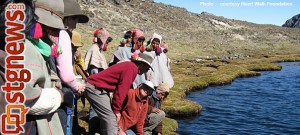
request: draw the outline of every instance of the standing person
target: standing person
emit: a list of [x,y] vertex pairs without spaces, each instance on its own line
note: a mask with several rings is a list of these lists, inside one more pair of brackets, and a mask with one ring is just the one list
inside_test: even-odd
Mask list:
[[76,32],[78,31],[73,30],[72,33],[72,41],[71,39],[72,45],[72,54],[74,54],[74,62],[73,66],[75,75],[79,75],[81,76],[83,80],[87,80],[86,79],[88,76],[89,75],[85,72],[83,66],[84,68],[84,60],[81,55],[80,50],[79,52],[78,48],[83,46],[84,45],[81,41],[81,37],[80,33]]
[[[138,53],[143,53],[145,50],[145,48],[143,44],[145,40],[144,34],[141,30],[135,29],[134,30],[133,29],[131,33],[132,35],[132,43],[133,47],[131,48],[131,52],[133,53],[140,54]],[[133,88],[137,88],[140,84],[146,80],[148,80],[146,76],[144,75],[146,74],[141,74],[143,75],[138,75],[133,83]]]
[[107,68],[108,67],[105,56],[104,57],[103,51],[104,51],[103,49],[109,36],[109,35],[108,31],[104,28],[100,28],[100,29],[95,30],[94,35],[96,35],[97,36],[94,41],[92,45],[89,49],[85,56],[85,67],[84,67],[88,72],[91,75],[99,72]]
[[149,52],[154,51],[157,53],[155,54],[160,54],[161,52],[161,48],[158,46],[161,44],[162,36],[156,33],[155,32],[149,41],[148,40],[148,45],[146,46],[146,50]]
[[[83,82],[88,76],[88,74],[84,71],[83,67],[84,65],[83,61],[84,62],[83,58],[82,58],[79,50],[78,49],[78,48],[83,46],[83,44],[81,41],[81,34],[74,30],[72,32],[72,41],[71,39],[72,45],[73,63],[73,69],[76,76],[77,81]],[[74,112],[73,118],[73,122],[72,131],[74,135],[85,133],[85,129],[79,125],[78,120],[78,108],[77,103],[79,98],[80,100],[80,97],[83,104],[84,106],[85,104],[85,98],[79,94],[75,94],[74,105],[73,114]]]
[[[106,32],[103,30],[96,30],[94,34],[95,37],[94,41],[102,41],[100,42],[94,42],[98,44],[94,44],[89,50],[89,53],[88,51],[87,56],[90,56],[88,55],[88,54],[95,55],[97,55],[99,51],[100,52],[99,57],[97,60],[95,56],[91,56],[90,57],[90,58],[85,57],[87,61],[100,61],[99,67],[101,66],[103,68],[96,68],[96,66],[92,65],[88,65],[89,69],[88,70],[90,75],[92,75],[100,72],[106,69],[107,67],[106,59],[103,53],[105,51],[107,51],[107,47],[108,45],[112,40],[112,38],[107,36],[109,35],[107,34],[105,35]],[[101,124],[96,112],[95,111],[92,106],[90,106],[89,113],[89,133],[90,135],[94,135],[96,133],[100,133],[99,126]],[[103,43],[101,42],[105,42],[103,49],[98,49],[100,43]],[[104,37],[103,39],[106,37],[108,37],[106,41],[103,40],[103,41],[97,36],[100,35]],[[99,32],[101,32],[104,34],[99,34]],[[98,52],[93,52],[96,51]]]
[[151,95],[154,90],[154,86],[152,82],[148,81],[143,81],[138,88],[129,90],[128,95],[125,100],[123,104],[124,106],[122,109],[121,113],[121,117],[118,123],[119,129],[118,134],[124,134],[124,130],[127,135],[135,135],[135,134],[139,135],[143,135],[143,129],[148,108],[148,99],[147,97]]
[[[88,100],[95,110],[100,120],[101,125],[100,128],[100,135],[113,135],[117,134],[118,129],[117,124],[121,117],[121,111],[123,102],[129,90],[131,85],[137,74],[142,74],[148,71],[151,66],[150,64],[153,60],[151,56],[144,54],[140,54],[139,56],[131,59],[131,61],[127,61],[116,64],[101,72],[88,77],[87,82],[87,88],[85,94]],[[111,104],[110,98],[107,92],[115,92]]]
[[[64,11],[63,10],[63,2],[61,1],[56,2],[43,0],[38,0],[35,4],[31,1],[18,1],[25,4],[25,22],[24,20],[25,27],[24,31],[19,31],[26,36],[24,47],[24,51],[21,55],[25,58],[23,62],[25,66],[31,73],[31,80],[27,83],[26,83],[23,91],[25,98],[25,105],[30,109],[26,117],[25,131],[21,134],[32,134],[47,135],[56,134],[60,135],[64,133],[63,132],[56,110],[60,105],[63,100],[63,95],[58,87],[51,86],[50,70],[48,67],[47,63],[50,56],[51,49],[50,45],[52,45],[48,37],[49,36],[46,32],[46,29],[54,29],[59,30],[64,28],[60,12]],[[5,48],[5,42],[3,42],[6,36],[4,33],[5,29],[5,25],[3,25],[6,19],[4,15],[5,15],[6,4],[7,5],[15,2],[12,0],[7,0],[2,3],[0,10],[1,14],[0,21],[0,38],[1,42],[0,46]]]
[[58,111],[61,123],[65,134],[70,135],[72,134],[72,128],[73,122],[72,117],[75,104],[74,93],[78,93],[78,94],[82,93],[85,89],[85,84],[81,83],[82,82],[77,81],[75,75],[73,71],[73,58],[74,54],[72,54],[72,47],[71,43],[72,31],[76,28],[76,24],[80,22],[80,23],[84,23],[88,22],[88,17],[82,14],[80,7],[76,0],[62,0],[64,4],[63,17],[63,22],[67,30],[60,30],[59,33],[49,30],[46,32],[50,33],[50,38],[54,43],[52,48],[56,48],[57,52],[51,54],[55,61],[54,66],[55,64],[57,72],[62,82],[63,86],[62,90],[65,96],[64,99],[65,102],[61,105]]
[[121,38],[120,44],[117,49],[113,54],[112,58],[109,64],[109,66],[111,66],[118,63],[118,62],[127,61],[125,60],[130,60],[130,59],[132,55],[131,48],[125,45],[126,44],[126,40],[123,38],[122,40]]
[[135,29],[136,30],[132,30],[132,34],[133,32],[132,36],[133,40],[132,38],[132,43],[133,47],[132,48],[132,52],[143,53],[145,50],[145,48],[143,44],[145,40],[145,38],[144,34],[141,30]]
[[170,88],[173,87],[174,83],[173,77],[172,76],[169,70],[167,62],[168,59],[165,53],[162,53],[163,48],[159,47],[160,43],[161,45],[162,36],[155,33],[154,33],[146,48],[147,51],[143,52],[153,57],[154,59],[152,63],[151,64],[154,70],[153,72],[149,71],[147,74],[147,75],[151,81],[152,82],[153,82],[155,87],[156,87],[161,83],[163,82],[168,83],[168,84]]
[[149,98],[148,101],[149,105],[148,107],[147,116],[145,120],[144,131],[144,135],[151,135],[151,131],[152,133],[152,135],[161,135],[162,133],[162,121],[165,116],[165,112],[161,110],[160,111],[161,104],[162,102],[166,100],[166,99],[169,94],[169,87],[167,83],[160,83],[159,85]]
[[133,34],[132,31],[126,31],[123,38],[124,40],[125,38],[124,43],[121,44],[124,44],[125,42],[125,46],[132,48],[132,37],[133,39],[132,34]]

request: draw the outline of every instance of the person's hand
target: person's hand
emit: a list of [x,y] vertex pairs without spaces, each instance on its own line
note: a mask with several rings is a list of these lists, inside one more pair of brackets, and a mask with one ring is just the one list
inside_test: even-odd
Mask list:
[[162,135],[162,133],[157,133],[157,135]]
[[117,135],[126,135],[126,133],[121,129],[119,129],[117,133]]
[[80,94],[84,92],[86,87],[86,85],[79,82],[77,82],[78,86],[78,88],[77,92]]
[[160,112],[160,109],[156,108],[154,108],[153,107],[152,112],[157,114],[158,113]]
[[116,119],[117,123],[118,123],[121,117],[121,114],[119,112],[118,114],[114,114],[116,115]]

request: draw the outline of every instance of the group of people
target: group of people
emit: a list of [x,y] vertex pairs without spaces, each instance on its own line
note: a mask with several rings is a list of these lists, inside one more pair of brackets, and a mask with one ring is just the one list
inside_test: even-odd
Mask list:
[[[80,33],[76,32],[76,23],[87,23],[90,19],[83,14],[76,0],[61,0],[57,1],[41,0],[32,1],[22,0],[18,3],[24,3],[26,8],[25,13],[26,19],[24,23],[26,27],[22,32],[26,35],[25,41],[25,48],[22,54],[25,58],[23,62],[32,73],[30,82],[25,85],[23,92],[26,97],[25,105],[29,108],[23,134],[56,135],[64,135],[79,134],[79,127],[77,115],[77,99],[84,97],[90,102],[89,117],[89,134],[114,135],[130,135],[135,134],[139,135],[162,134],[162,121],[165,116],[164,111],[160,110],[161,102],[167,98],[170,89],[174,84],[172,76],[170,72],[170,61],[167,57],[168,45],[162,42],[162,36],[155,33],[153,35],[147,43],[145,43],[145,34],[140,30],[136,29],[125,32],[120,44],[113,54],[112,60],[108,63],[105,58],[104,53],[107,49],[108,44],[113,40],[109,33],[104,27],[96,29],[93,34],[92,44],[83,58],[78,48],[83,46]],[[1,48],[0,63],[1,67],[0,76],[0,82],[2,86],[5,82],[5,35],[5,8],[8,4],[16,2],[13,0],[8,0],[1,3],[0,37]],[[0,93],[1,103],[0,114],[5,113],[5,97],[2,91]]]

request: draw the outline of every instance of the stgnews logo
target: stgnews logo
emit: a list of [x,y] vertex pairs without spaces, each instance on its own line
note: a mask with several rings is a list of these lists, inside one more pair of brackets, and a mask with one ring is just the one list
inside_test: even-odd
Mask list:
[[5,40],[6,43],[5,48],[6,53],[8,54],[5,60],[5,77],[6,81],[4,85],[1,86],[1,90],[5,93],[5,99],[7,103],[5,108],[5,112],[0,116],[1,122],[1,134],[17,134],[24,133],[24,125],[26,121],[26,115],[29,110],[25,105],[26,98],[23,92],[25,87],[25,83],[29,82],[31,79],[31,74],[29,70],[27,70],[22,62],[26,58],[22,54],[25,48],[24,44],[25,40],[25,36],[24,32],[25,26],[24,22],[26,18],[25,11],[25,4],[18,4],[8,4],[5,9],[5,20],[6,18],[5,25],[6,25],[5,32],[6,35]]

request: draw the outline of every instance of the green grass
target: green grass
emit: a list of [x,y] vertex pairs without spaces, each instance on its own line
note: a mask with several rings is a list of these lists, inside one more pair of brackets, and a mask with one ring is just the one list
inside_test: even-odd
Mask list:
[[[248,77],[260,75],[260,71],[273,71],[281,70],[281,66],[273,62],[281,62],[300,61],[300,50],[297,44],[292,44],[286,41],[277,41],[272,44],[264,41],[250,42],[249,41],[241,42],[233,41],[228,43],[220,44],[221,42],[214,39],[202,39],[198,41],[184,41],[175,39],[166,41],[169,45],[168,57],[172,59],[171,70],[175,83],[174,87],[170,89],[170,94],[167,100],[163,103],[162,108],[171,118],[178,117],[184,117],[197,115],[201,112],[202,106],[195,102],[185,99],[190,92],[204,89],[210,86],[217,85],[226,85],[231,83],[235,78],[242,77]],[[92,35],[94,28],[79,25],[78,31],[82,33],[82,36],[84,47],[80,48],[83,57],[91,44]],[[163,133],[167,135],[177,134],[175,132],[178,126],[177,122],[173,119],[167,118],[163,121]],[[114,39],[112,43],[108,46],[108,50],[105,54],[108,63],[110,61],[112,54],[116,49],[119,44],[120,38],[114,38],[123,36],[117,32],[110,32]],[[231,60],[227,60],[221,59],[225,56],[235,55],[233,54],[245,54],[251,57],[246,58]],[[83,120],[80,120],[80,125],[87,130],[87,124],[84,118]],[[87,107],[85,107],[82,112],[87,112]],[[195,59],[203,59],[197,62]]]

